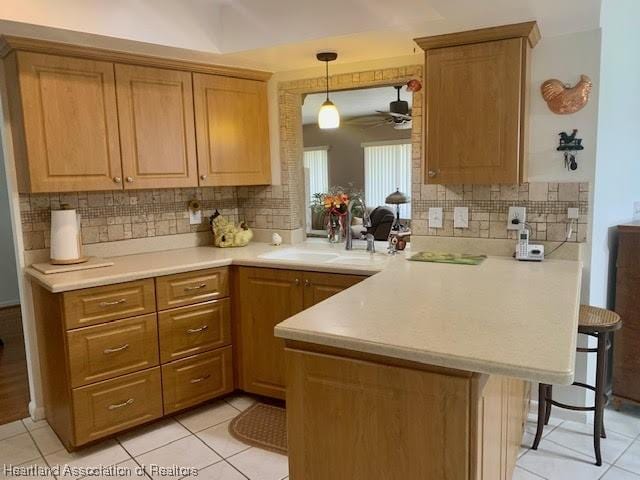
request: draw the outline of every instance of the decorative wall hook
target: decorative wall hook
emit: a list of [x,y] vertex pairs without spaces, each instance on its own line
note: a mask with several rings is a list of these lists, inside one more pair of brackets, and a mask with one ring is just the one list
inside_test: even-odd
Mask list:
[[573,129],[571,135],[564,132],[559,133],[560,138],[557,150],[564,152],[564,163],[566,168],[571,171],[577,170],[578,166],[576,158],[577,152],[584,149],[581,138],[577,138],[578,129]]
[[553,113],[560,114],[572,114],[582,109],[588,102],[592,87],[592,83],[589,76],[582,74],[579,82],[574,86],[566,85],[558,79],[551,79],[544,82],[541,86],[541,93],[549,108]]

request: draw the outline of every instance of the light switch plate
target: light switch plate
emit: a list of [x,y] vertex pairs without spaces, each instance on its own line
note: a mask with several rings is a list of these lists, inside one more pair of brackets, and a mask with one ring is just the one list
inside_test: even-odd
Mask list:
[[507,223],[507,230],[520,230],[526,222],[526,207],[519,207],[513,206],[509,208]]
[[577,220],[579,217],[579,208],[571,207],[567,209],[567,218],[569,219],[573,219]]
[[468,211],[468,207],[454,207],[454,228],[469,228]]
[[438,207],[429,208],[429,228],[443,228],[443,209]]
[[199,224],[203,223],[202,222],[202,210],[198,210],[194,211],[190,209],[189,210],[189,219],[190,225]]
[[633,220],[636,221],[640,221],[640,201],[636,201],[635,203],[634,201],[634,211]]

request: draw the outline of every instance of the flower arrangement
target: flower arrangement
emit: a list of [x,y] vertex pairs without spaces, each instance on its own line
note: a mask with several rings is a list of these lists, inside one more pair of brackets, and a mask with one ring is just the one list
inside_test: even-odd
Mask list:
[[346,217],[349,200],[359,194],[350,186],[346,189],[340,186],[331,187],[327,193],[314,193],[311,204],[312,212],[324,214],[327,232],[327,236],[330,242],[338,242],[342,241],[347,233]]

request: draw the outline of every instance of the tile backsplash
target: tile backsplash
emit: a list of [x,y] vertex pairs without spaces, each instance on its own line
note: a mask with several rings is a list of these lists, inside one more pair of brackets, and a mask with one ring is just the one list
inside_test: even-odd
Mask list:
[[[127,191],[89,192],[20,195],[20,206],[25,250],[34,250],[48,248],[50,235],[50,210],[60,208],[60,204],[67,204],[72,208],[76,208],[81,216],[81,232],[83,245],[130,239],[204,231],[209,229],[208,217],[217,209],[224,215],[238,222],[238,201],[235,187],[220,187]],[[193,199],[198,199],[203,210],[202,223],[195,225],[189,224],[188,203]]]
[[[216,209],[234,221],[246,220],[253,228],[292,230],[291,212],[295,203],[287,185],[263,187],[230,187],[69,193],[59,194],[24,194],[19,197],[25,250],[48,248],[50,233],[50,211],[65,203],[78,210],[82,217],[82,242],[86,244],[204,231],[209,230],[208,217]],[[527,221],[532,227],[532,240],[560,241],[565,239],[567,207],[578,207],[580,214],[578,228],[574,230],[570,242],[586,242],[588,217],[589,185],[585,183],[532,183],[520,185],[421,185],[419,193],[412,200],[412,229],[415,235],[457,236],[483,238],[514,238],[515,233],[506,229],[508,206],[523,206],[527,208]],[[203,224],[189,225],[187,202],[194,198],[200,200],[203,211]],[[466,205],[469,209],[469,229],[453,229],[453,208]],[[433,229],[428,226],[428,210],[432,207],[442,207],[444,212],[443,229]]]
[[[571,207],[579,209],[578,224],[568,241],[577,242],[586,242],[587,234],[589,195],[589,183],[546,183],[542,182],[518,185],[420,185],[419,199],[413,198],[412,205],[412,232],[418,235],[474,237],[480,238],[515,239],[516,231],[506,229],[509,206],[518,206],[527,207],[526,220],[531,229],[531,239],[539,241],[562,241],[566,239],[567,225],[567,209]],[[453,227],[453,212],[455,207],[469,207],[469,228],[461,229]],[[428,210],[433,207],[443,207],[443,228],[435,229],[429,227]]]

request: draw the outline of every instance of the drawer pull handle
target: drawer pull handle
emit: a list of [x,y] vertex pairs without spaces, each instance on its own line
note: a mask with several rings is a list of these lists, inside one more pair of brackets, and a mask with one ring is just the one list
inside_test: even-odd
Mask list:
[[199,333],[204,331],[208,330],[208,325],[204,325],[198,328],[188,329],[186,332],[189,334]]
[[124,407],[132,405],[134,403],[134,399],[133,398],[129,398],[129,399],[123,402],[122,403],[109,405],[108,408],[110,410],[115,410]]
[[194,384],[199,383],[209,378],[210,378],[211,375],[206,375],[201,377],[195,378],[190,380],[190,383]]
[[127,343],[128,344],[124,344],[118,347],[110,348],[105,349],[103,352],[105,354],[110,354],[120,352],[125,350],[129,348],[129,344]]
[[206,283],[201,283],[201,284],[193,286],[185,287],[184,290],[186,292],[202,289],[206,287]]
[[105,301],[100,303],[99,306],[104,308],[121,304],[126,303],[127,299],[126,298],[122,298],[117,300],[111,301]]

